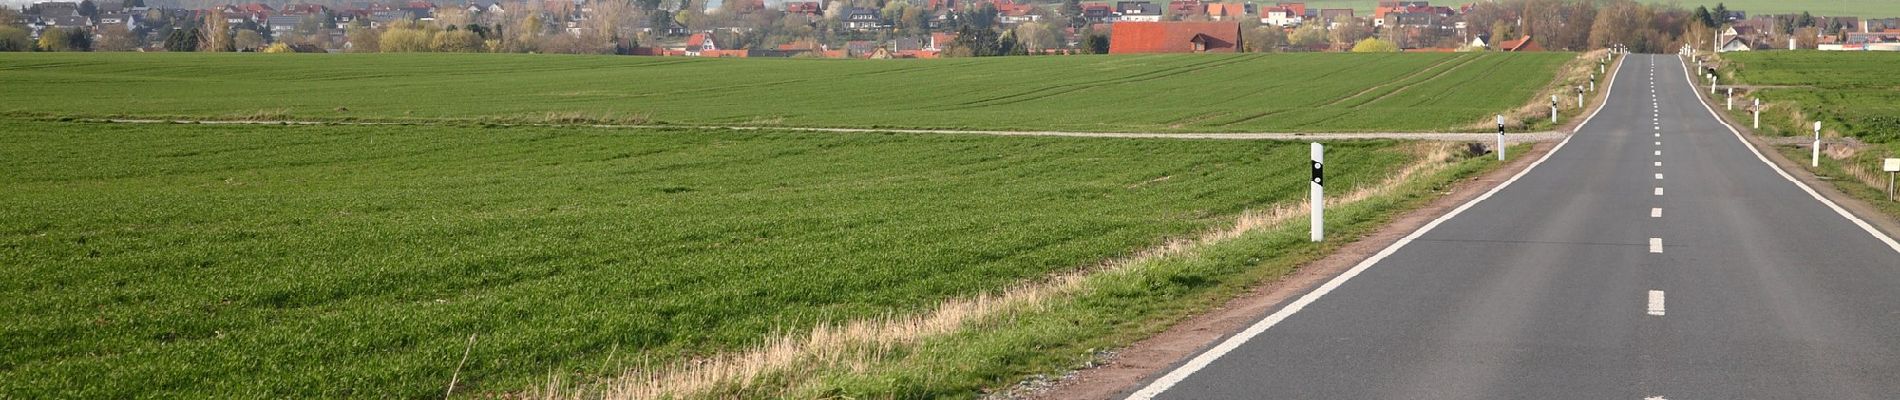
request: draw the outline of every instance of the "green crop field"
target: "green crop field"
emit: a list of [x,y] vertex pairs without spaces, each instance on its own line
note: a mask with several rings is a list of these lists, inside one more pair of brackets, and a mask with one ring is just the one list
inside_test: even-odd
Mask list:
[[149,117],[341,120],[580,122],[819,127],[886,127],[1005,130],[1308,132],[1339,131],[1439,131],[1472,129],[1487,116],[1520,107],[1550,85],[1558,67],[1576,56],[1570,53],[1480,54],[1278,54],[1011,57],[1003,58],[869,61],[855,60],[727,59],[477,54],[152,54],[4,53],[0,61],[0,115],[55,117]]
[[[459,374],[458,395],[517,392],[557,374],[603,372],[603,366],[672,362],[750,345],[769,333],[873,316],[919,312],[946,298],[989,292],[1033,277],[1079,268],[1214,226],[1246,208],[1295,201],[1306,194],[1307,148],[1303,143],[896,134],[846,134],[556,127],[343,126],[264,126],[0,121],[0,270],[0,398],[128,398],[157,394],[227,398],[440,397],[473,335],[479,336]],[[1331,144],[1329,186],[1344,190],[1380,181],[1418,156],[1387,141]]]
[[[1713,8],[1720,2],[1732,10],[1747,11],[1750,15],[1783,14],[1797,14],[1806,11],[1818,16],[1900,17],[1900,2],[1888,0],[1726,0],[1705,2],[1664,0],[1650,0],[1649,3],[1664,4],[1676,4],[1688,9],[1701,5]],[[1378,4],[1380,0],[1304,0],[1309,9],[1318,8],[1350,8],[1360,11],[1361,15],[1369,15]],[[1456,7],[1469,1],[1450,2],[1432,1],[1436,5],[1446,5]]]
[[1893,73],[1895,64],[1900,64],[1900,54],[1884,52],[1801,52],[1767,51],[1723,54],[1723,58],[1736,64],[1726,71],[1737,81],[1750,85],[1771,86],[1756,93],[1764,102],[1798,106],[1804,114],[1827,122],[1830,127],[1870,142],[1881,143],[1900,142],[1900,76]]
[[[1813,121],[1820,121],[1830,135],[1849,136],[1865,143],[1859,146],[1839,146],[1829,151],[1817,174],[1841,178],[1832,180],[1836,187],[1861,198],[1893,215],[1900,216],[1900,204],[1886,201],[1887,174],[1881,171],[1883,159],[1900,157],[1900,76],[1894,75],[1894,65],[1900,64],[1900,54],[1885,52],[1764,51],[1722,54],[1727,65],[1721,70],[1731,82],[1763,86],[1747,94],[1764,101],[1760,134],[1775,136],[1811,136]],[[1785,148],[1795,160],[1808,159],[1808,149]],[[1745,121],[1750,117],[1744,106],[1731,114]]]

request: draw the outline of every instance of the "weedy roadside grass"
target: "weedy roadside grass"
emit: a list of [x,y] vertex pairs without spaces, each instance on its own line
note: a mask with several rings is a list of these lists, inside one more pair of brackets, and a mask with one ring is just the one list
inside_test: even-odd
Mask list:
[[[1841,138],[1853,138],[1861,142],[1860,146],[1826,145],[1822,165],[1816,173],[1828,177],[1842,191],[1862,199],[1891,215],[1900,216],[1900,206],[1888,201],[1886,191],[1888,174],[1881,170],[1884,158],[1900,158],[1900,77],[1892,73],[1893,65],[1900,62],[1900,54],[1877,52],[1774,51],[1724,54],[1725,66],[1719,71],[1735,82],[1763,87],[1746,93],[1738,92],[1737,109],[1728,113],[1738,121],[1751,122],[1752,114],[1743,104],[1751,104],[1750,97],[1763,99],[1761,135],[1783,137],[1811,137],[1814,121],[1822,121],[1824,135],[1832,141]],[[1776,146],[1792,160],[1808,160],[1811,154],[1805,147]]]
[[[1028,280],[1092,265],[1217,226],[1239,211],[1304,197],[1307,169],[1305,143],[719,131],[713,130],[441,126],[246,126],[0,122],[0,243],[0,374],[0,397],[136,397],[161,392],[191,397],[438,397],[455,374],[457,396],[514,393],[558,375],[575,381],[614,376],[632,366],[669,364],[754,346],[770,334],[882,316],[920,313],[948,299],[993,293]],[[1330,144],[1329,181],[1342,190],[1378,182],[1416,157],[1391,141]],[[995,377],[1071,359],[1019,354],[1006,367],[977,373]],[[1156,288],[1160,295],[1211,285],[1186,275]],[[971,386],[968,374],[940,390]]]
[[1367,132],[1464,131],[1490,115],[1518,108],[1541,91],[1573,53],[1205,54],[1014,57],[920,60],[705,59],[701,58],[478,54],[289,54],[3,53],[0,64],[0,115],[22,118],[143,118],[341,121],[683,125],[1166,132]]

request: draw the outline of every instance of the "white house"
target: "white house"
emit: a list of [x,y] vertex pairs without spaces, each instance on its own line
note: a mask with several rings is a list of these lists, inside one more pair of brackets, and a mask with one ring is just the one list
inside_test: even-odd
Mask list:
[[1265,12],[1260,20],[1261,24],[1276,26],[1287,27],[1299,25],[1303,22],[1304,16],[1296,14],[1291,9],[1284,7],[1269,7]]

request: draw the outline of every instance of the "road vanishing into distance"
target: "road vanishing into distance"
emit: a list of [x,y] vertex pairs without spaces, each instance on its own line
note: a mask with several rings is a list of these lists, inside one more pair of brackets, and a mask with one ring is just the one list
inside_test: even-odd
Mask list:
[[1492,192],[1456,210],[1263,319],[1127,393],[1135,399],[1883,399],[1900,398],[1900,247],[1770,166],[1701,102],[1682,62],[1674,55],[1629,55],[1621,65],[1605,108],[1545,159]]

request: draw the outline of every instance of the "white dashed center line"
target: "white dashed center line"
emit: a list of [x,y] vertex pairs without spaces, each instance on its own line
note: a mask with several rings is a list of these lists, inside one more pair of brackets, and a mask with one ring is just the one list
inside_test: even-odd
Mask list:
[[1665,195],[1664,194],[1664,189],[1660,187],[1654,189],[1654,195],[1659,196]]
[[1649,238],[1649,253],[1663,253],[1662,238]]
[[1663,291],[1659,290],[1649,290],[1648,295],[1647,314],[1653,316],[1665,316],[1665,295]]
[[1664,175],[1661,173],[1656,173],[1655,175],[1655,179],[1660,180],[1664,179]]
[[1661,218],[1662,210],[1661,208],[1652,208],[1650,215],[1651,218]]

